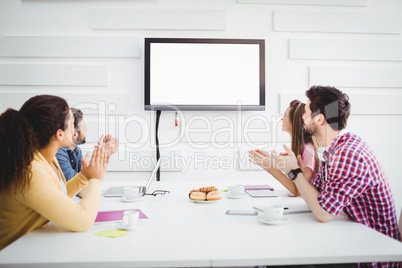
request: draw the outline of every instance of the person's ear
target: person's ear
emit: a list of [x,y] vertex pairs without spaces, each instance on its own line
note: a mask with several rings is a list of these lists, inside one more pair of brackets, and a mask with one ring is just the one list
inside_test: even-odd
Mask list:
[[79,135],[77,131],[75,130],[74,129],[73,138],[75,141],[77,139]]
[[326,121],[325,117],[324,115],[320,113],[320,114],[316,116],[316,123],[319,125],[323,125]]
[[58,129],[56,133],[56,135],[55,135],[57,140],[62,141],[64,140],[64,131],[60,129]]

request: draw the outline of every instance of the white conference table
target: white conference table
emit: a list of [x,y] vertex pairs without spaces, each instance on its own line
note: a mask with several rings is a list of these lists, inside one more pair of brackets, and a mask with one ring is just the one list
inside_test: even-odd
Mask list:
[[[191,189],[213,185],[220,189],[226,189],[230,182],[204,181],[171,181],[167,182],[153,182],[151,190],[158,189],[171,190],[170,198],[157,200],[152,196],[145,196],[142,201],[130,203],[121,202],[119,198],[102,198],[100,210],[139,208],[150,218],[142,227],[129,232],[129,234],[115,238],[96,236],[99,231],[116,229],[118,223],[94,224],[90,231],[79,233],[70,232],[54,224],[50,223],[24,236],[7,247],[0,252],[0,267],[192,267],[196,266],[204,267],[310,264],[394,261],[402,261],[402,243],[364,226],[341,217],[326,223],[319,223],[312,213],[286,215],[291,221],[280,225],[267,225],[259,222],[256,216],[229,216],[224,213],[229,209],[252,211],[253,207],[275,202],[291,208],[301,208],[306,205],[300,197],[290,199],[284,189],[277,190],[280,196],[275,198],[253,198],[246,196],[241,199],[228,199],[225,192],[223,200],[213,203],[194,203],[188,199],[188,193]],[[104,182],[104,190],[113,185],[136,185],[136,183],[118,183]],[[251,181],[246,184],[267,184],[267,181]]]

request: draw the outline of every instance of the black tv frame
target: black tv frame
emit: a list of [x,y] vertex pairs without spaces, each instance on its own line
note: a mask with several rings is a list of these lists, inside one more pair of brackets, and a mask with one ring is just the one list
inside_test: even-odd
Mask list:
[[[176,111],[180,110],[185,111],[236,111],[240,110],[245,111],[265,111],[265,39],[229,39],[197,38],[145,38],[144,58],[144,109],[147,110]],[[166,105],[150,105],[150,81],[151,77],[150,70],[150,58],[151,54],[150,47],[152,43],[200,43],[223,44],[259,44],[259,54],[260,58],[259,75],[259,99],[260,97],[259,105],[172,105],[174,104]]]

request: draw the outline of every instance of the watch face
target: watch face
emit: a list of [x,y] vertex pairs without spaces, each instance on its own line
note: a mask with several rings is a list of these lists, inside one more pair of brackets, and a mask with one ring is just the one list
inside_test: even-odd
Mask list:
[[295,180],[295,179],[300,172],[302,172],[300,168],[293,170],[289,172],[288,176],[292,181]]
[[292,180],[294,180],[295,176],[295,175],[292,170],[289,174],[289,178]]

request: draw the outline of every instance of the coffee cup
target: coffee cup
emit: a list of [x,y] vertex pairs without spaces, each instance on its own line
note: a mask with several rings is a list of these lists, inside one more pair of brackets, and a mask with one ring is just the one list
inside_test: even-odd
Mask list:
[[123,215],[122,222],[123,226],[127,228],[131,228],[135,227],[138,221],[139,217],[139,211],[125,211]]
[[284,209],[284,207],[279,205],[267,205],[263,207],[264,215],[264,219],[268,221],[277,221],[281,219],[283,215]]
[[240,196],[244,195],[244,189],[243,185],[232,185],[228,186],[228,191],[230,195],[236,197],[236,196]]
[[138,187],[124,187],[123,192],[123,196],[126,200],[130,200],[135,199],[139,197],[139,192],[140,188]]

